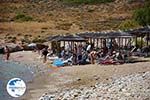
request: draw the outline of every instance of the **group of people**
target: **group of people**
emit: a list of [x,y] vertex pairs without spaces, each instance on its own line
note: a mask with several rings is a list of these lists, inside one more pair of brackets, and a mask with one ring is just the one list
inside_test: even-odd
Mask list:
[[104,61],[107,60],[123,60],[124,58],[123,54],[121,54],[123,53],[117,50],[118,46],[117,42],[115,40],[112,39],[109,41],[104,40],[103,43],[103,47],[101,48],[95,48],[93,43],[88,43],[84,44],[80,43],[72,45],[71,46],[68,42],[68,45],[61,47],[61,49],[59,53],[58,54],[59,58],[61,58],[66,64],[66,62],[70,63],[70,61],[73,65],[82,64],[89,64],[87,63],[95,64],[96,62],[99,63],[104,60]]
[[[57,54],[57,56],[63,60],[65,64],[66,64],[70,63],[74,65],[81,64],[87,64],[89,63],[94,64],[97,60],[99,64],[99,62],[103,61],[101,60],[115,59],[119,59],[119,60],[123,59],[122,54],[121,56],[121,52],[117,52],[116,49],[118,46],[118,45],[115,40],[111,40],[107,42],[107,41],[104,40],[102,45],[104,46],[101,48],[95,48],[93,43],[89,44],[91,43],[86,43],[84,44],[80,43],[72,45],[71,46],[68,42],[68,45],[61,47],[61,49]],[[47,59],[47,56],[56,55],[56,52],[53,52],[53,48],[52,47],[50,51],[48,48],[48,46],[43,46],[45,47],[39,46],[37,44],[36,50],[41,51],[40,53],[43,58],[43,63],[46,63]],[[8,46],[5,46],[4,49],[5,59],[8,60],[9,60],[10,54],[10,50]]]
[[[94,44],[92,43],[75,43],[74,45],[68,44],[60,48],[62,49],[56,54],[56,52],[53,52],[53,48],[52,47],[49,51],[48,46],[43,47],[39,46],[39,47],[37,46],[36,50],[41,51],[40,53],[43,58],[43,63],[46,63],[47,59],[47,57],[53,55],[57,55],[59,58],[63,60],[65,64],[70,64],[70,63],[74,65],[81,64],[87,64],[92,63],[90,64],[101,63],[102,61],[111,60],[123,60],[125,56],[123,53],[117,50],[118,46],[117,41],[116,43],[115,39],[112,39],[109,41],[104,40],[102,43],[102,48],[101,48],[94,47]],[[5,45],[4,51],[5,55],[5,59],[8,60],[9,60],[10,54],[10,49],[6,46]],[[40,49],[38,48],[41,47]]]

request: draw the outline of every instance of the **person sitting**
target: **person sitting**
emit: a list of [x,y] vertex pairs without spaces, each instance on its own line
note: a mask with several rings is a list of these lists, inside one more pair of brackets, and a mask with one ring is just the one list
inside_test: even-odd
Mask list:
[[65,59],[65,50],[63,46],[61,49],[61,53],[60,53],[62,58]]
[[81,65],[88,64],[90,62],[87,62],[88,57],[88,53],[85,51],[83,51],[82,54],[82,59],[78,61],[78,64]]

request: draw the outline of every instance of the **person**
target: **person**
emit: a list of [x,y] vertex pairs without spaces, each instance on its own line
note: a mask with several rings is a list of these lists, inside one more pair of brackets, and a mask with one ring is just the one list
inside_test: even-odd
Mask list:
[[9,60],[10,54],[10,50],[8,46],[5,46],[4,51],[4,52],[6,56],[6,60]]
[[86,50],[89,54],[91,50],[91,44],[89,44],[86,49]]
[[82,44],[79,44],[77,50],[77,64],[82,58],[82,51],[83,47]]
[[42,55],[44,56],[43,63],[46,63],[47,59],[47,57],[48,51],[46,46],[42,51]]
[[110,39],[108,43],[108,50],[111,55],[113,51],[113,46],[112,39]]
[[77,46],[78,45],[74,44],[73,53],[73,64],[76,65],[77,63]]
[[95,61],[97,53],[94,49],[93,51],[91,51],[89,55],[91,64],[95,64]]
[[65,59],[65,50],[63,46],[61,49],[61,53],[60,54],[63,59]]
[[106,45],[106,40],[103,41],[103,46],[101,51],[103,52],[101,53],[102,55],[100,56],[105,57],[107,55],[108,51],[108,47]]
[[113,39],[112,44],[113,42],[113,47],[116,48],[118,48],[119,47],[115,39]]

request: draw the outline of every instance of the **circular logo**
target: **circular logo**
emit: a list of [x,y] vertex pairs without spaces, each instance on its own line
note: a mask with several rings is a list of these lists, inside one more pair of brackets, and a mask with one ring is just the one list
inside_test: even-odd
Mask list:
[[20,97],[21,96],[25,93],[26,89],[26,85],[24,81],[19,78],[14,78],[10,80],[9,80],[7,84],[7,91],[9,94],[10,95],[13,97]]

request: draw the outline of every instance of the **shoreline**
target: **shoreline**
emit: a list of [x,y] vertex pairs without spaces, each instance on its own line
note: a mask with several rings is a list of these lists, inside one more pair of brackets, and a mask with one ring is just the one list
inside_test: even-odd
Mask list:
[[38,99],[45,94],[53,93],[56,92],[60,91],[64,91],[67,89],[77,89],[81,87],[89,87],[95,85],[95,84],[100,82],[104,84],[113,82],[112,81],[112,78],[115,77],[123,77],[127,75],[129,75],[147,72],[148,71],[150,71],[150,69],[149,65],[150,65],[150,59],[148,58],[142,58],[143,60],[148,59],[149,61],[145,62],[140,62],[127,64],[117,65],[101,65],[97,64],[91,65],[93,64],[85,65],[68,66],[62,67],[52,67],[48,61],[45,65],[38,57],[39,55],[30,51],[26,51],[22,52],[23,51],[20,52],[16,52],[11,54],[11,60],[16,61],[21,64],[32,65],[34,66],[27,66],[30,68],[30,72],[31,71],[33,67],[33,69],[37,75],[33,78],[33,80],[27,83],[27,90],[25,94],[21,97],[18,99],[25,100],[36,100]]

